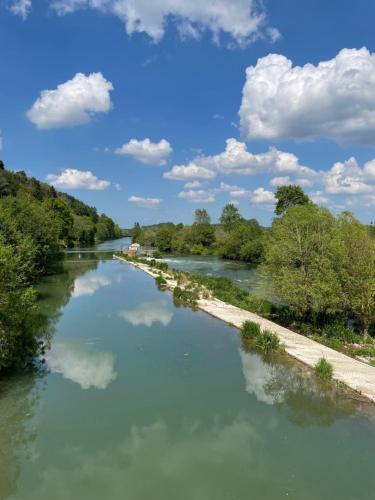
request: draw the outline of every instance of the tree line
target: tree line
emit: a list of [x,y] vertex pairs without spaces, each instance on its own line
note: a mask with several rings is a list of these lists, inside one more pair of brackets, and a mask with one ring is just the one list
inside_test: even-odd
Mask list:
[[261,227],[256,219],[245,220],[240,214],[238,209],[233,204],[229,204],[224,207],[220,220],[220,224],[212,224],[211,219],[206,209],[196,208],[193,225],[175,224],[170,222],[158,224],[153,226],[142,227],[136,222],[131,231],[132,241],[142,245],[156,248],[160,253],[171,253],[175,255],[217,255],[224,258],[256,263],[261,261],[263,253],[263,238],[265,229]]
[[92,244],[96,241],[121,237],[121,232],[117,225],[106,215],[98,215],[96,209],[87,205],[71,196],[58,192],[52,187],[26,175],[23,171],[14,173],[5,169],[4,164],[0,160],[0,369],[29,363],[37,353],[43,349],[43,340],[34,332],[42,330],[38,327],[41,321],[36,303],[37,294],[33,286],[41,276],[54,272],[63,248]]
[[255,219],[245,220],[233,203],[224,206],[218,224],[213,225],[205,209],[196,209],[194,223],[190,226],[168,223],[146,228],[135,223],[132,233],[133,240],[143,245],[153,246],[163,253],[217,255],[225,258],[236,259],[259,264],[267,285],[272,295],[279,304],[283,304],[300,325],[304,322],[320,327],[335,323],[338,330],[345,329],[348,325],[363,332],[365,339],[375,329],[375,235],[374,226],[365,226],[348,211],[335,216],[327,209],[314,204],[299,186],[280,186],[276,192],[275,216],[270,228],[262,228]]

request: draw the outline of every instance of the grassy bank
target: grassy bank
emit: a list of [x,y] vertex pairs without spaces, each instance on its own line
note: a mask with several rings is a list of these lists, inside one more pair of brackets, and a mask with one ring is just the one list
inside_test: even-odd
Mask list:
[[174,294],[175,304],[196,308],[197,300],[202,299],[216,298],[224,302],[256,314],[308,337],[343,353],[371,364],[375,364],[375,349],[372,338],[365,341],[362,334],[338,319],[330,318],[322,326],[318,326],[312,322],[304,321],[295,316],[288,307],[275,304],[268,300],[257,297],[235,285],[232,281],[224,277],[214,277],[190,273],[168,268],[168,264],[152,259],[134,258],[129,260],[145,264],[151,267],[162,274],[164,278],[171,279],[177,283],[177,290]]

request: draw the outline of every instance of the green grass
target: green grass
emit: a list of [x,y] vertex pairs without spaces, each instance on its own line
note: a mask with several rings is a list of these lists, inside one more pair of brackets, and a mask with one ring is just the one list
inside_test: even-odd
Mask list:
[[357,348],[352,351],[353,355],[358,356],[371,357],[375,357],[375,346],[366,346],[368,347],[363,347]]
[[314,368],[316,376],[322,380],[328,380],[332,379],[333,372],[333,368],[331,364],[324,358],[321,358],[316,364]]
[[240,334],[243,339],[254,339],[259,335],[261,334],[260,324],[250,321],[245,321],[242,325],[242,326],[240,330]]
[[328,339],[334,339],[344,343],[359,343],[363,341],[363,337],[357,333],[350,327],[343,323],[336,321],[325,326],[322,331],[322,336]]
[[257,335],[255,339],[255,346],[260,350],[267,354],[271,352],[280,351],[282,346],[278,337],[276,334],[268,330],[263,330],[263,332]]

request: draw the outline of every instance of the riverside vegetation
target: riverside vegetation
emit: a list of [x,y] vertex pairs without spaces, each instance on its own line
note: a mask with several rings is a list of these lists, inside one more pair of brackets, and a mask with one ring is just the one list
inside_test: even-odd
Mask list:
[[275,194],[276,200],[275,217],[270,228],[264,230],[255,220],[245,221],[236,207],[230,204],[224,208],[218,225],[212,225],[208,213],[203,209],[197,209],[193,226],[166,224],[144,229],[136,224],[133,230],[133,240],[154,246],[163,253],[190,249],[190,253],[201,252],[205,254],[215,253],[224,257],[237,258],[246,255],[248,261],[257,262],[271,296],[275,298],[274,303],[254,296],[239,288],[226,278],[216,278],[173,271],[174,275],[184,276],[186,280],[204,288],[219,299],[272,320],[338,350],[374,365],[375,353],[373,342],[375,327],[375,242],[373,226],[364,226],[348,211],[335,216],[328,209],[315,205],[299,186],[282,186]]
[[3,162],[0,162],[0,372],[7,369],[28,366],[38,354],[44,353],[46,338],[46,324],[37,307],[37,293],[33,285],[43,276],[57,271],[62,255],[62,250],[68,247],[89,245],[97,241],[116,238],[121,236],[120,228],[106,215],[98,215],[96,209],[85,204],[71,196],[58,192],[52,187],[28,176],[23,172],[12,172],[5,169]]

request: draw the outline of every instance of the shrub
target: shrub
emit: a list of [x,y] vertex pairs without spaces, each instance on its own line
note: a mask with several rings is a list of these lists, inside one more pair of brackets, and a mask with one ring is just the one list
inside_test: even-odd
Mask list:
[[324,327],[322,331],[322,335],[329,339],[338,339],[343,342],[350,343],[355,343],[361,341],[361,336],[355,332],[352,328],[345,324],[340,322],[335,322],[328,324]]
[[263,332],[257,335],[255,339],[255,343],[256,347],[263,351],[264,353],[268,353],[273,351],[277,351],[281,350],[281,344],[278,336],[274,333],[268,330],[263,330]]
[[316,375],[322,380],[329,380],[332,378],[333,372],[333,368],[331,364],[324,358],[321,358],[316,364],[314,368],[315,372]]
[[160,275],[155,278],[156,285],[159,287],[165,287],[167,285],[167,281]]
[[261,332],[260,326],[259,324],[252,321],[245,321],[242,325],[242,326],[240,330],[240,334],[243,339],[253,339],[262,333]]
[[371,357],[375,357],[375,346],[370,346],[366,347],[361,347],[353,350],[353,355],[358,356]]
[[186,290],[182,289],[178,286],[176,286],[173,291],[173,297],[175,305],[179,306],[181,305],[195,309],[197,308],[198,293],[194,290],[195,291]]

